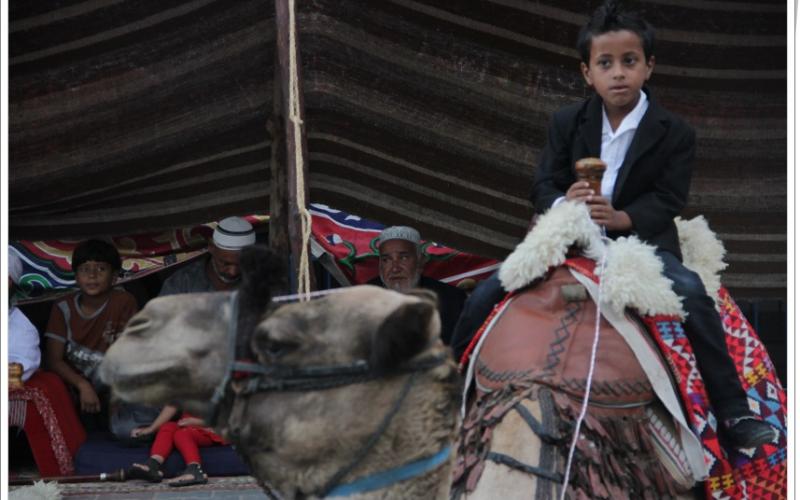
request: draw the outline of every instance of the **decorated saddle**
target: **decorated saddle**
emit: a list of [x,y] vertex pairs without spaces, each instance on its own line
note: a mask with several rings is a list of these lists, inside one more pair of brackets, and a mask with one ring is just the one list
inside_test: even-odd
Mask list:
[[[512,469],[525,470],[550,483],[549,490],[538,487],[537,498],[550,498],[563,476],[555,458],[549,461],[546,448],[569,429],[559,428],[552,417],[574,423],[586,387],[588,366],[595,368],[590,396],[593,410],[584,425],[588,439],[577,454],[584,465],[572,473],[570,494],[574,497],[615,498],[627,491],[641,492],[642,498],[667,496],[702,479],[708,498],[786,498],[786,396],[762,343],[718,278],[723,267],[724,248],[702,217],[678,223],[685,265],[698,273],[716,302],[727,337],[727,343],[753,412],[778,429],[775,441],[754,449],[725,449],[718,438],[717,425],[690,346],[682,327],[683,308],[662,273],[653,249],[631,237],[605,243],[582,205],[564,202],[541,218],[534,229],[504,263],[499,276],[509,294],[478,331],[461,362],[467,376],[471,407],[465,409],[454,484],[457,491],[471,492],[481,480],[496,481],[494,488],[508,478],[484,465],[485,461],[513,463]],[[535,466],[504,455],[490,441],[507,415],[524,416],[525,412],[539,416],[527,421],[543,443]],[[594,356],[590,349],[596,325],[579,316],[595,316],[595,303],[600,304],[599,347]],[[615,459],[624,456],[642,463],[623,467]],[[569,248],[580,247],[582,256],[567,257]],[[651,455],[661,455],[661,465],[651,463]],[[655,419],[652,407],[667,409]],[[657,399],[664,405],[649,405]]]

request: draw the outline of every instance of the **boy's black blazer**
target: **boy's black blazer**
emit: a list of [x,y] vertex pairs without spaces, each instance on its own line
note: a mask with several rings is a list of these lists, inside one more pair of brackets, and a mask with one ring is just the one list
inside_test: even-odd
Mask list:
[[[687,203],[695,151],[695,134],[693,129],[680,118],[660,107],[651,96],[648,90],[644,89],[648,96],[649,106],[639,125],[619,172],[613,192],[612,203],[615,209],[626,211],[634,225],[631,233],[608,233],[611,238],[634,233],[642,240],[681,257],[677,229],[673,220]],[[543,149],[531,192],[531,199],[537,212],[541,213],[549,209],[557,198],[564,196],[570,185],[576,181],[574,166],[576,161],[585,157],[600,157],[602,125],[602,99],[595,93],[590,99],[564,107],[554,114],[549,127],[547,143]]]

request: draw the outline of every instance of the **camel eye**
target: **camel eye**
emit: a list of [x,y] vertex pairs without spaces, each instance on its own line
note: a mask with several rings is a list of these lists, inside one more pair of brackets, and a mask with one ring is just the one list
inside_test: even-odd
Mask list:
[[297,349],[298,345],[297,343],[289,341],[280,341],[267,338],[258,339],[257,343],[258,351],[270,356],[273,360],[279,358]]

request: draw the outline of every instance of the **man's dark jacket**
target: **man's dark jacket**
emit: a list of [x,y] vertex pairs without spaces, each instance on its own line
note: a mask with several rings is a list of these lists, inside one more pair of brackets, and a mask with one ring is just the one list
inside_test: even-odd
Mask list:
[[[428,277],[421,276],[418,287],[430,290],[436,293],[438,300],[439,312],[441,323],[441,339],[446,345],[450,344],[453,330],[463,308],[464,303],[466,299],[466,295],[464,291],[456,287]],[[385,288],[385,287],[379,276],[377,277],[367,283]]]
[[[626,211],[633,224],[631,233],[648,243],[681,257],[677,229],[673,220],[687,203],[695,149],[695,134],[693,129],[680,118],[660,107],[646,90],[649,100],[649,106],[638,127],[617,177],[611,202],[615,209]],[[537,212],[541,213],[549,209],[557,198],[561,197],[576,180],[574,166],[576,161],[585,157],[600,157],[602,126],[602,99],[596,94],[587,100],[564,107],[554,113],[531,191],[531,199]],[[608,233],[613,238],[630,233]]]

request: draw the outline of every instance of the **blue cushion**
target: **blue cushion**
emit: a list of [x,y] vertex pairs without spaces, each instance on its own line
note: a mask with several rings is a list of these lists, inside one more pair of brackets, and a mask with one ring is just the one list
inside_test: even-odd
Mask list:
[[[149,457],[149,444],[137,447],[127,447],[114,440],[109,432],[91,433],[75,455],[75,475],[94,475],[102,473],[112,473],[119,469],[128,469],[133,462],[143,463]],[[209,477],[222,476],[250,475],[248,468],[230,445],[223,446],[201,447],[200,452],[203,469]],[[178,475],[185,469],[185,464],[179,452],[175,449],[167,459],[162,470],[167,478]]]

